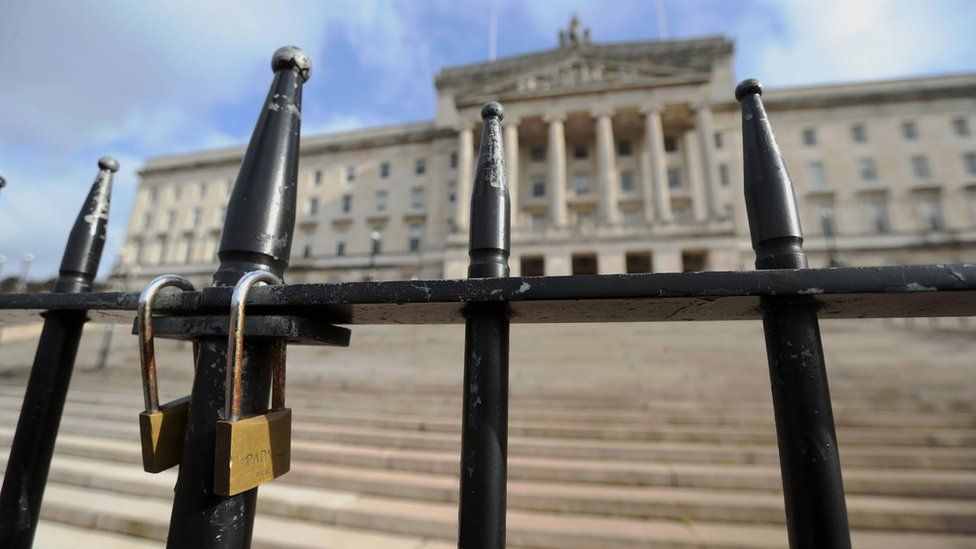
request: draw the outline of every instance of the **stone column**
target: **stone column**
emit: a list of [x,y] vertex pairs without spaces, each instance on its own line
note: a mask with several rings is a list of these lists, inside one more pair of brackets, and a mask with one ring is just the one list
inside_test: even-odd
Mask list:
[[618,193],[618,179],[614,146],[614,139],[612,125],[612,114],[609,110],[595,113],[596,118],[597,174],[598,183],[601,189],[602,197],[601,205],[602,221],[607,224],[617,224],[619,220],[619,210],[617,201]]
[[521,216],[519,204],[519,145],[518,130],[519,118],[509,118],[504,121],[504,144],[506,156],[505,160],[507,172],[510,197],[511,211],[511,224],[513,228],[518,227]]
[[545,118],[549,125],[548,130],[548,153],[547,157],[548,185],[550,204],[550,221],[553,226],[565,226],[567,222],[566,183],[566,148],[564,124],[565,115],[556,115]]
[[723,217],[725,212],[719,210],[718,202],[720,179],[714,144],[714,130],[711,109],[705,105],[699,107],[696,112],[696,122],[699,139],[702,168],[705,184],[705,192],[708,217],[713,219]]
[[648,222],[658,221],[663,222],[669,222],[673,219],[671,207],[670,192],[667,177],[666,155],[660,110],[654,109],[645,109],[645,130],[643,148],[641,156],[642,188],[644,196],[645,217]]
[[465,125],[459,130],[458,145],[458,172],[455,223],[459,232],[463,232],[468,229],[471,203],[471,193],[473,182],[473,132],[470,126]]
[[686,131],[683,137],[683,146],[685,153],[685,159],[686,173],[692,201],[693,220],[697,222],[704,222],[707,218],[706,194],[705,185],[702,175],[702,165],[696,132],[692,131]]

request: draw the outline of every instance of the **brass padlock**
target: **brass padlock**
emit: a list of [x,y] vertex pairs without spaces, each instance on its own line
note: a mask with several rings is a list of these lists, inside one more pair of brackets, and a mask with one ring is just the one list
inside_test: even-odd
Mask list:
[[228,336],[227,375],[224,419],[217,422],[214,485],[214,494],[230,496],[249,490],[286,473],[290,470],[291,410],[284,407],[285,397],[285,376],[286,342],[280,339],[276,344],[273,361],[271,411],[262,414],[240,415],[242,390],[244,308],[250,288],[257,283],[282,284],[280,278],[267,271],[260,270],[246,274],[237,284],[232,294],[229,332]]
[[[159,291],[166,287],[176,287],[186,291],[193,291],[194,287],[188,280],[177,275],[162,275],[151,281],[140,294],[138,305],[137,320],[140,356],[145,403],[146,408],[139,416],[143,463],[146,472],[157,473],[177,465],[181,461],[190,400],[188,396],[160,405],[159,401],[154,346],[154,337],[152,321],[152,302]],[[194,363],[196,363],[197,346],[194,342]]]

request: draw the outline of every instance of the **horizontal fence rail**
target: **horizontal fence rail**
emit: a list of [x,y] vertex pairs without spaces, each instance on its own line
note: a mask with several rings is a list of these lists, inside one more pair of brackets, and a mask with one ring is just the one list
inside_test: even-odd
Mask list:
[[[490,102],[482,109],[483,135],[471,197],[468,279],[282,285],[258,287],[234,301],[234,287],[262,270],[269,280],[282,281],[288,265],[295,221],[302,86],[311,75],[311,62],[300,49],[285,46],[272,59],[273,78],[229,201],[212,287],[160,295],[152,302],[154,335],[194,341],[194,382],[184,420],[182,454],[169,461],[180,463],[168,536],[169,548],[241,549],[250,546],[259,485],[288,469],[269,463],[241,490],[215,490],[215,473],[234,469],[233,443],[274,438],[268,445],[248,446],[247,457],[290,456],[290,410],[274,436],[227,441],[216,452],[217,424],[232,420],[249,421],[265,417],[274,367],[277,395],[283,390],[286,344],[349,346],[351,331],[340,324],[465,324],[458,546],[466,548],[502,548],[506,544],[509,341],[510,323],[547,323],[747,320],[763,321],[790,544],[793,549],[850,549],[851,541],[819,323],[821,319],[976,316],[976,265],[949,265],[808,269],[794,192],[763,106],[759,81],[745,80],[734,93],[741,104],[746,207],[757,271],[509,277],[511,211],[499,103]],[[108,188],[117,163],[107,157],[70,239],[55,293],[0,295],[0,324],[45,320],[45,327],[30,376],[0,500],[0,546],[30,548],[83,323],[131,323],[139,307],[139,292],[89,293],[101,252],[108,211]],[[248,321],[232,346],[228,342],[231,303],[248,310]],[[232,392],[228,384],[228,348],[233,348],[234,382]],[[148,335],[138,324],[133,332]]]
[[[338,324],[464,324],[463,305],[470,303],[509,302],[512,323],[732,320],[761,320],[760,299],[765,296],[809,297],[819,305],[819,318],[894,318],[976,316],[976,265],[944,265],[786,270],[592,275],[302,284],[255,288],[249,297],[248,308],[266,313],[311,315]],[[46,310],[87,310],[94,322],[131,323],[137,306],[138,292],[112,292],[71,295],[39,294],[0,294],[0,323],[38,320]],[[202,291],[159,295],[153,308],[163,315],[226,314],[232,292],[225,288],[208,288]]]

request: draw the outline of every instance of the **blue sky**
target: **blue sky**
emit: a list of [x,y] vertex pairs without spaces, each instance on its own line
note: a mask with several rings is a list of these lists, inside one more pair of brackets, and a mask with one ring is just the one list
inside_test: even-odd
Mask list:
[[[539,0],[432,1],[411,0],[301,1],[167,0],[163,2],[10,0],[0,3],[0,172],[9,184],[0,194],[0,251],[9,261],[2,275],[15,273],[22,253],[34,253],[33,279],[55,275],[68,231],[95,174],[97,158],[108,153],[123,163],[114,189],[109,238],[100,273],[105,276],[122,243],[141,166],[147,157],[245,143],[270,80],[269,57],[279,45],[296,44],[312,55],[314,70],[304,94],[303,131],[304,135],[399,122],[432,119],[434,109],[433,75],[442,67],[487,59],[489,13],[497,14],[499,57],[555,47],[557,32],[576,11],[596,42],[659,38],[654,0]],[[663,0],[671,39],[721,33],[736,40],[736,77],[757,76],[771,87],[976,70],[976,0]]]

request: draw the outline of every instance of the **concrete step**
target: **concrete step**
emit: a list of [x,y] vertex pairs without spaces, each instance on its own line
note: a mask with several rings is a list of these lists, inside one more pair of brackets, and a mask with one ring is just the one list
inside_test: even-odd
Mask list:
[[[529,480],[638,487],[706,488],[724,490],[781,492],[781,482],[779,466],[747,465],[703,465],[674,463],[609,462],[605,461],[525,457],[509,457],[508,470],[510,480]],[[295,460],[360,468],[435,474],[456,477],[460,465],[457,453],[402,450],[387,450],[367,447],[293,440],[292,450]],[[886,469],[868,469],[849,467],[844,470],[845,489],[848,495],[871,495],[965,499],[976,498],[976,471],[929,471]],[[141,458],[139,447],[133,441],[134,433],[127,431],[126,437],[98,438],[75,435],[63,430],[58,439],[57,454],[138,463]],[[0,427],[0,445],[9,445],[14,431],[9,427]]]
[[[547,406],[539,406],[534,401],[522,402],[514,399],[510,416],[512,420],[570,421],[607,423],[643,424],[649,421],[664,423],[703,425],[752,425],[769,426],[772,422],[772,406],[729,407],[715,406],[713,402],[691,401],[649,402],[645,409],[631,410],[580,410],[572,399]],[[332,392],[325,388],[319,391],[309,391],[299,388],[289,388],[289,397],[302,402],[311,409],[350,411],[412,413],[423,410],[432,417],[451,417],[459,414],[461,400],[451,397],[421,399],[400,395],[370,396],[340,391]],[[938,428],[961,427],[976,427],[976,414],[967,412],[910,412],[872,408],[864,410],[835,406],[835,419],[838,426],[861,427],[933,427]],[[81,387],[76,387],[69,399],[84,398],[89,402],[125,402],[140,403],[141,389],[137,377],[124,383],[114,380],[107,385],[92,385],[90,380],[83,381]],[[190,384],[186,383],[165,383],[160,387],[165,394],[177,395]],[[0,394],[15,397],[19,403],[24,392],[20,387],[14,387],[6,390],[0,388]]]
[[[254,546],[305,547],[298,542],[316,538],[305,533],[311,528],[328,528],[335,537],[387,536],[383,534],[364,534],[358,530],[366,529],[402,535],[450,540],[456,531],[456,505],[410,502],[295,486],[276,482],[262,486]],[[702,522],[640,521],[571,515],[558,515],[509,510],[509,536],[511,546],[554,547],[719,547],[723,548],[764,547],[785,547],[785,528]],[[59,459],[51,474],[71,476],[77,487],[53,483],[48,491],[53,501],[49,517],[75,525],[97,526],[109,531],[131,534],[136,533],[155,539],[165,536],[165,526],[158,521],[167,519],[175,474],[171,471],[160,475],[148,475],[134,467],[88,463],[65,467]],[[858,547],[911,547],[905,542],[924,543],[913,547],[976,547],[976,538],[941,534],[900,534],[857,531]],[[345,539],[335,547],[401,547],[384,539],[376,544]],[[273,545],[266,542],[262,535],[276,532]],[[278,516],[296,517],[285,521]],[[136,498],[124,494],[139,494]]]
[[[47,487],[42,513],[42,522],[52,522],[162,542],[166,539],[171,508],[171,503],[167,500],[52,483]],[[415,537],[366,532],[354,529],[312,523],[308,521],[289,519],[259,513],[255,522],[252,547],[257,549],[314,548],[332,547],[337,548],[410,549],[429,548],[446,549],[452,546],[447,543]],[[172,492],[171,484],[167,492]]]
[[[722,491],[680,488],[643,488],[510,480],[508,486],[508,508],[556,514],[573,514],[641,519],[690,520],[697,522],[732,522],[742,524],[786,524],[781,494],[752,491]],[[290,473],[281,479],[281,483],[402,499],[455,503],[458,498],[457,479],[451,476],[364,469],[300,462],[293,463]],[[902,498],[852,495],[847,498],[851,528],[966,534],[976,533],[976,501],[939,498]],[[138,469],[138,461],[122,464],[84,458],[57,456],[49,478],[56,482],[101,487],[98,477],[114,478],[115,469]]]
[[[662,442],[630,442],[542,439],[512,436],[508,444],[512,455],[537,456],[586,459],[637,461],[675,461],[689,463],[734,464],[778,464],[778,449],[773,445],[735,445],[708,443]],[[444,451],[455,453],[459,451],[459,440],[456,435],[296,422],[293,428],[294,439],[390,448]],[[841,446],[841,457],[843,465],[858,467],[952,469],[976,469],[976,448],[891,448],[849,447]],[[120,436],[115,430],[120,427],[135,429],[134,420],[96,419],[67,415],[62,421],[63,428],[74,433],[101,436]],[[14,425],[18,416],[16,412],[1,412],[0,424]]]
[[[773,444],[777,438],[773,426],[723,426],[655,424],[650,421],[639,427],[585,426],[536,421],[532,422],[510,422],[509,436],[585,440],[684,442],[698,442],[740,444]],[[925,428],[907,429],[846,428],[837,430],[841,446],[888,446],[976,448],[976,430],[965,428]],[[442,419],[413,415],[388,416],[375,413],[338,412],[311,409],[290,398],[296,421],[414,431],[460,434],[460,418]],[[71,402],[65,407],[72,415],[102,418],[130,417],[133,408],[122,404]],[[12,397],[0,397],[0,415],[19,412],[20,402]]]
[[81,527],[62,524],[47,520],[41,520],[38,525],[34,539],[33,547],[37,549],[63,549],[68,546],[74,549],[160,549],[161,544],[156,541],[152,541],[141,538]]
[[[629,461],[673,461],[689,463],[778,465],[778,449],[773,445],[735,445],[710,443],[589,441],[581,440],[539,439],[514,436],[508,441],[511,455]],[[459,439],[456,435],[296,422],[292,429],[296,440],[330,442],[374,447],[459,452]],[[976,469],[976,448],[878,448],[841,446],[841,459],[844,466],[892,468]],[[95,419],[68,415],[62,421],[63,428],[71,432],[99,436],[120,436],[116,429],[136,429],[135,420]],[[17,416],[15,412],[0,413],[0,424],[14,425]]]

